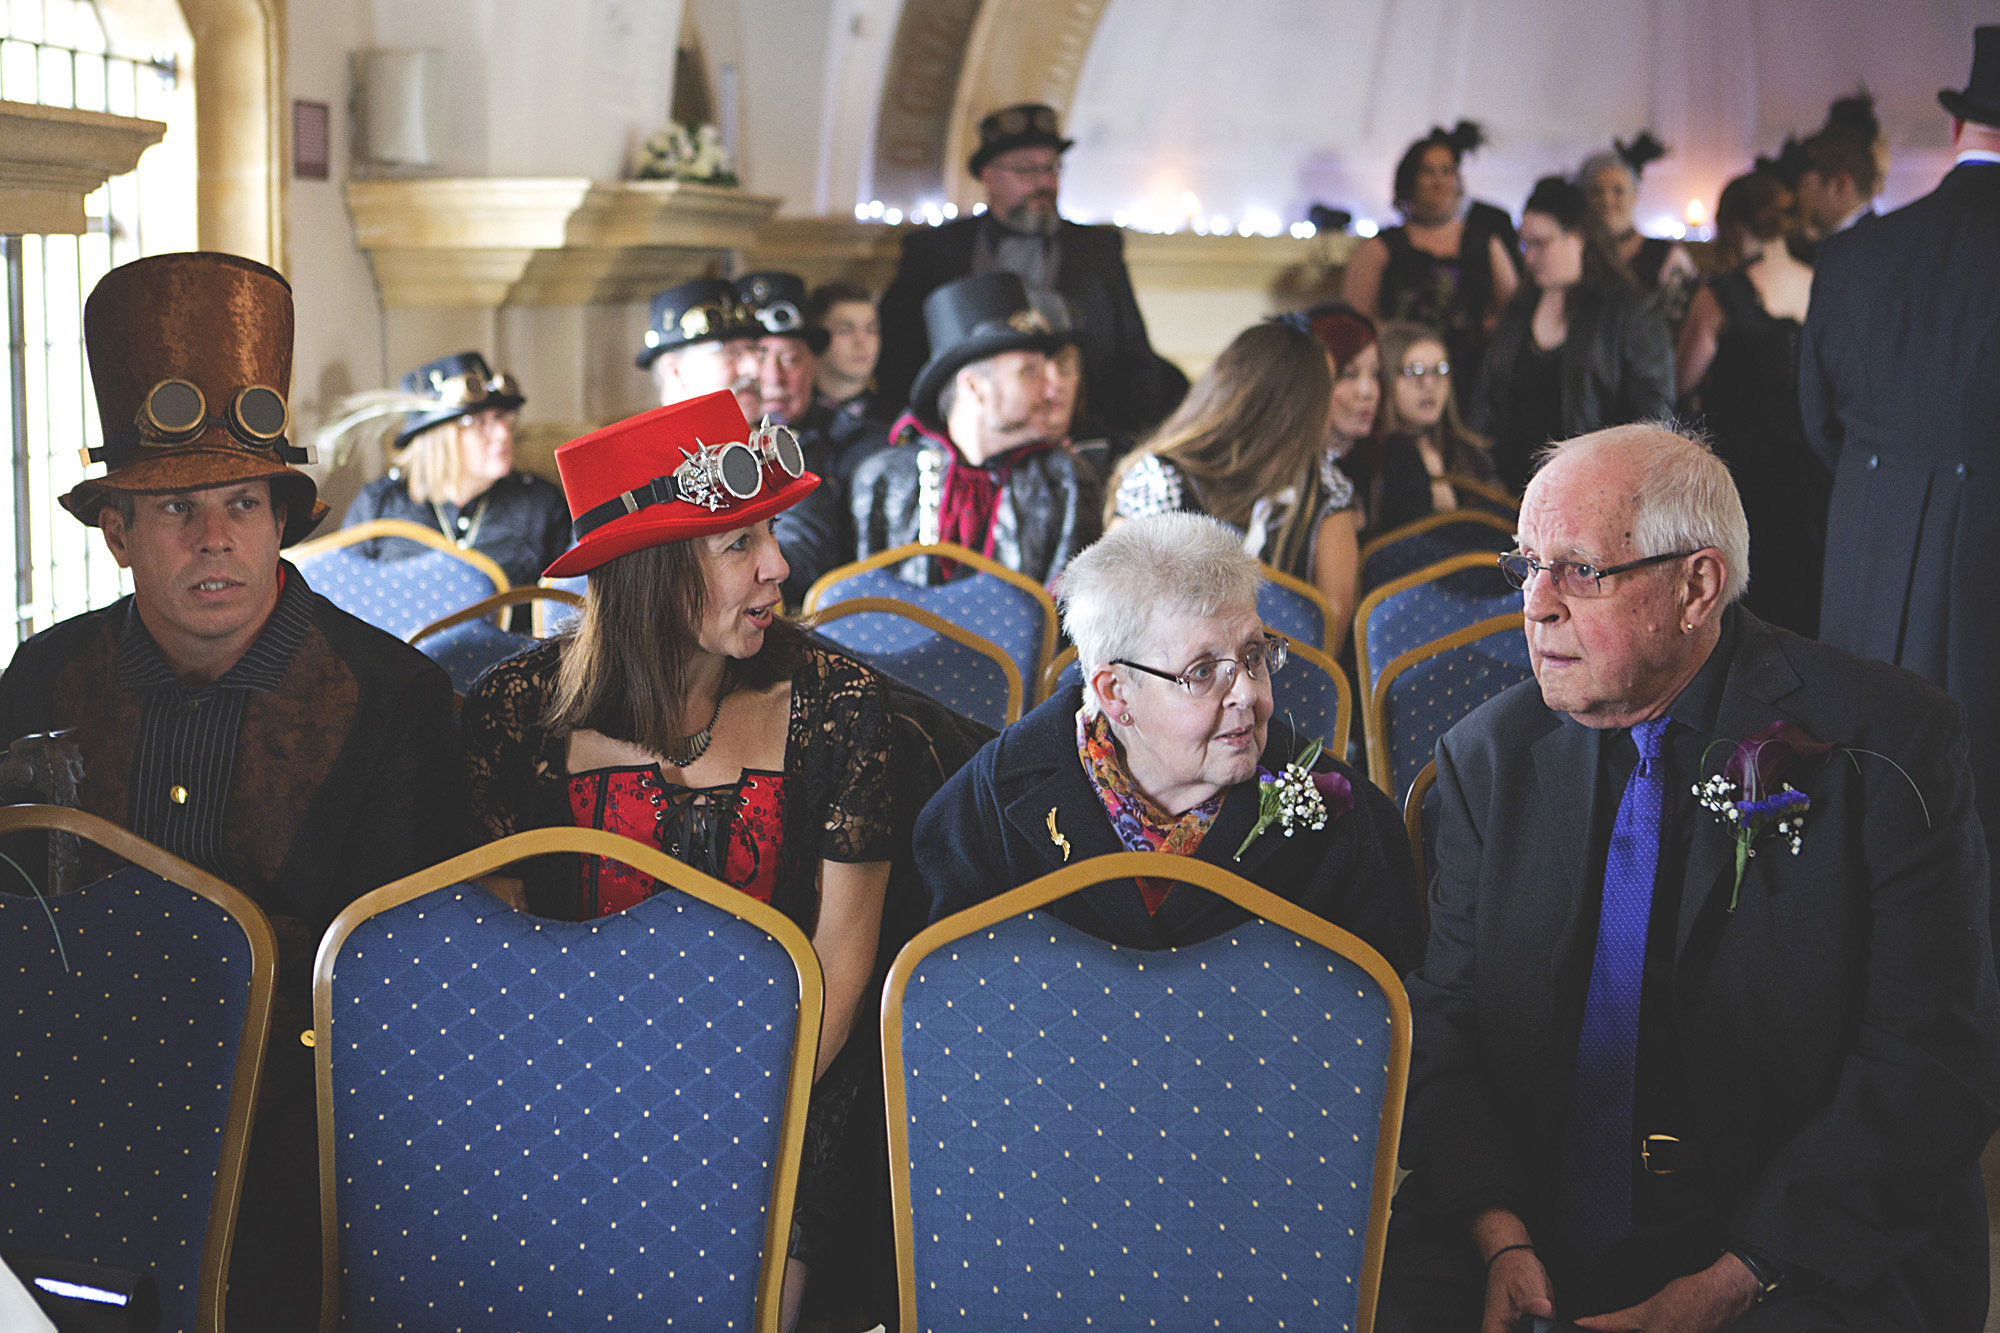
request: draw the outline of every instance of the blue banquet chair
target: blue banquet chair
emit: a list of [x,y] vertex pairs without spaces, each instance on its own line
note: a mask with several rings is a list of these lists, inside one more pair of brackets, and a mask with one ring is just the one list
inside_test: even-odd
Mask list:
[[1261,569],[1263,581],[1258,590],[1258,612],[1266,627],[1282,634],[1296,643],[1303,643],[1330,653],[1338,650],[1327,641],[1331,609],[1324,595],[1314,585],[1264,564]]
[[1532,676],[1520,611],[1485,619],[1402,654],[1387,665],[1371,691],[1364,728],[1370,780],[1392,795],[1406,793],[1433,752],[1437,739],[1480,704]]
[[840,601],[813,614],[812,626],[819,634],[869,666],[919,690],[955,712],[1000,731],[1020,717],[1023,701],[1022,678],[1013,660],[997,646],[970,631],[909,603],[870,597]]
[[[1058,620],[1054,601],[1039,583],[988,558],[956,545],[942,543],[902,545],[830,571],[811,586],[802,605],[807,615],[855,597],[881,598],[913,604],[1000,647],[1013,659],[1023,682],[1036,682],[1055,653]],[[951,581],[931,587],[905,580],[897,571],[907,561],[927,562],[934,559],[952,560],[959,564],[959,574]]]
[[1452,556],[1383,584],[1363,597],[1355,618],[1356,662],[1364,698],[1386,665],[1402,653],[1481,620],[1522,609],[1521,591],[1508,584],[1492,552],[1474,551]]
[[522,634],[502,628],[495,619],[505,619],[499,614],[516,605],[532,605],[538,628],[551,624],[551,611],[572,613],[582,602],[581,596],[559,590],[530,586],[508,589],[451,614],[410,634],[408,641],[440,664],[451,678],[454,691],[463,697],[486,669],[532,647],[547,635]]
[[[25,867],[0,863],[9,891],[0,893],[0,991],[9,1017],[0,1032],[0,1248],[148,1276],[158,1300],[160,1329],[217,1333],[222,1328],[225,1284],[271,1011],[277,964],[273,927],[245,894],[108,821],[80,811],[44,806],[0,808],[0,834],[53,830],[97,845],[127,864],[107,877],[50,899],[22,892]],[[106,1315],[111,1310],[79,1302],[67,1312]]]
[[[1035,1322],[1068,1328],[1371,1329],[1380,1273],[1410,1050],[1409,1004],[1393,968],[1362,940],[1217,866],[1191,858],[1127,853],[1081,861],[930,926],[901,951],[888,976],[882,1017],[902,1329],[995,1329]],[[1120,948],[1079,932],[1037,909],[1090,885],[1140,875],[1165,877],[1224,896],[1255,915],[1233,931],[1189,947],[1154,952]]]
[[[775,1331],[823,1002],[822,973],[807,937],[778,911],[633,840],[593,829],[547,828],[506,838],[365,895],[339,916],[319,947],[314,984],[324,1258],[322,1329],[666,1327]],[[626,911],[581,924],[541,919],[512,909],[473,882],[521,859],[560,854],[608,856],[669,886]]]
[[[479,551],[459,547],[433,530],[402,520],[383,519],[365,522],[298,545],[287,554],[313,588],[339,608],[402,639],[452,613],[510,587],[501,566]],[[371,555],[362,543],[395,544],[399,554],[413,546],[421,549],[401,557]]]
[[1481,509],[1459,509],[1429,514],[1381,534],[1364,543],[1360,550],[1361,572],[1360,586],[1364,594],[1392,580],[1465,551],[1501,552],[1513,547],[1516,517],[1504,516]]

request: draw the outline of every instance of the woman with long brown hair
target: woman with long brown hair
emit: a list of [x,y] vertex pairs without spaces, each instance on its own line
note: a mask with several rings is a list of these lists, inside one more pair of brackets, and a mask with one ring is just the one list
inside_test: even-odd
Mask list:
[[1336,643],[1346,635],[1357,599],[1358,558],[1353,486],[1327,448],[1334,421],[1335,375],[1331,357],[1304,315],[1264,321],[1241,332],[1212,364],[1171,417],[1114,472],[1106,509],[1106,524],[1155,513],[1189,511],[1217,517],[1242,534],[1244,548],[1267,565],[1311,582],[1326,596],[1333,612],[1328,635]]
[[[548,569],[552,577],[589,573],[589,594],[576,629],[490,669],[466,699],[463,727],[477,837],[492,840],[537,827],[597,827],[649,844],[781,910],[809,935],[825,975],[826,1007],[785,1288],[785,1326],[796,1318],[808,1268],[843,1221],[835,1161],[856,1099],[880,1076],[862,1055],[840,1060],[854,1026],[865,1021],[891,855],[890,727],[881,681],[862,666],[814,647],[782,613],[780,586],[787,573],[771,521],[818,484],[785,427],[750,429],[728,391],[649,412],[581,438],[556,451],[579,542]],[[626,909],[657,891],[657,881],[623,866],[584,856],[532,867],[526,903],[542,914],[582,920]]]
[[1461,477],[1497,485],[1497,475],[1485,440],[1464,426],[1455,400],[1459,369],[1450,361],[1445,338],[1425,324],[1394,320],[1381,326],[1379,341],[1382,379],[1381,456],[1362,498],[1371,532],[1382,533],[1426,515],[1459,509],[1464,502],[1451,479]]

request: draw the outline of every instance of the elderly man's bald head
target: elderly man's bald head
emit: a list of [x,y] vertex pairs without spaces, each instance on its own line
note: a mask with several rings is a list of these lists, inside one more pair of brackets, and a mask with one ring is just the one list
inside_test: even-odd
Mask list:
[[1536,564],[1522,592],[1529,653],[1546,705],[1592,727],[1626,727],[1661,714],[1698,671],[1720,640],[1722,610],[1747,584],[1747,526],[1728,469],[1699,441],[1657,426],[1628,426],[1584,436],[1552,448],[1524,496],[1517,535],[1521,552]]

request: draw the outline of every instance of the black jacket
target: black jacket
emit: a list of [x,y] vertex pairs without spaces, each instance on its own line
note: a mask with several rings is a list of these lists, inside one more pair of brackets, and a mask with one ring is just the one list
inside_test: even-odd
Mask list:
[[[1895,1328],[1976,1330],[1984,1324],[1987,1243],[1978,1156],[2000,1120],[2000,1007],[1987,922],[1987,849],[1974,813],[1962,713],[1946,696],[1912,676],[1772,628],[1739,610],[1713,724],[1714,737],[1739,741],[1782,719],[1857,753],[1782,774],[1812,798],[1797,857],[1767,833],[1730,909],[1736,844],[1706,810],[1673,832],[1660,864],[1683,866],[1665,1031],[1677,1066],[1678,1125],[1702,1155],[1699,1169],[1674,1178],[1687,1213],[1722,1221],[1660,1246],[1710,1263],[1725,1238],[1812,1282],[1896,1313]],[[1481,706],[1439,742],[1430,949],[1408,985],[1416,1027],[1399,1209],[1463,1222],[1477,1208],[1504,1204],[1520,1214],[1553,1271],[1562,1265],[1563,1138],[1579,1020],[1567,1012],[1559,979],[1588,975],[1596,940],[1591,831],[1611,820],[1596,775],[1602,734],[1548,710],[1532,680]],[[1691,1269],[1653,1273],[1654,1285]]]
[[789,571],[782,588],[788,606],[800,606],[805,593],[821,575],[854,558],[854,542],[847,496],[849,479],[859,459],[882,443],[883,424],[869,419],[860,400],[836,405],[818,397],[795,425],[807,470],[820,477],[820,485],[803,500],[777,516],[775,534]]
[[2000,563],[2000,226],[2000,164],[1965,164],[1954,169],[1933,194],[1827,239],[1814,281],[1798,375],[1803,419],[1812,448],[1835,475],[1828,518],[1820,635],[1828,643],[1906,667],[1945,689],[1966,708],[1980,809],[1990,834],[2000,837],[2000,603],[1992,584]]
[[[1075,736],[1081,690],[1073,687],[1052,697],[985,746],[944,785],[919,816],[913,842],[918,865],[930,891],[933,920],[965,909],[1077,860],[1125,851],[1081,765]],[[1258,791],[1255,781],[1233,787],[1195,856],[1234,872],[1366,940],[1400,973],[1416,959],[1421,935],[1419,904],[1403,823],[1392,802],[1357,771],[1324,755],[1315,767],[1341,773],[1353,784],[1354,808],[1317,832],[1266,830],[1236,862],[1234,854],[1257,819]],[[1174,948],[1220,934],[1249,918],[1244,911],[1205,891],[1179,885],[1150,917],[1134,882],[1115,880],[1051,904],[1050,913],[1087,933],[1128,947]],[[1275,772],[1305,748],[1282,722],[1272,719],[1262,763]],[[1049,833],[1050,812],[1070,846],[1067,856]]]
[[[1561,431],[1565,439],[1607,427],[1661,417],[1673,408],[1675,383],[1673,346],[1670,332],[1655,303],[1645,295],[1608,286],[1581,284],[1571,290],[1568,303],[1568,333],[1561,352]],[[1516,365],[1527,351],[1538,290],[1526,283],[1503,313],[1486,349],[1484,367],[1468,424],[1494,442],[1495,461],[1505,482],[1518,491],[1526,478],[1526,459],[1506,459],[1502,442],[1508,438],[1511,389]]]
[[[1125,263],[1122,234],[1116,227],[1084,226],[1064,221],[1059,226],[1060,263],[1055,285],[1067,300],[1083,358],[1084,399],[1090,413],[1117,432],[1136,436],[1161,421],[1187,390],[1186,378],[1152,350]],[[923,302],[936,287],[971,274],[982,218],[971,217],[933,228],[920,228],[905,235],[898,270],[880,305],[882,341],[876,373],[880,402],[906,403],[913,380],[931,354],[923,316]]]
[[[997,562],[1046,584],[1077,554],[1100,536],[1102,517],[1101,486],[1093,471],[1065,444],[989,461],[988,469],[1007,473],[995,512],[991,555]],[[910,431],[915,442],[889,446],[865,459],[855,471],[849,497],[857,559],[918,540],[927,520],[935,518],[936,498],[923,480],[926,466],[942,477],[948,447]],[[933,561],[923,561],[920,569],[906,569],[903,576],[916,583],[940,582]]]
[[[533,586],[545,569],[572,544],[570,513],[562,490],[548,481],[520,470],[498,481],[463,511],[448,503],[417,503],[410,497],[407,482],[400,473],[391,473],[365,484],[343,517],[343,528],[378,519],[400,519],[440,532],[439,512],[454,530],[442,534],[456,541],[476,533],[471,547],[499,563],[512,586]],[[368,558],[395,560],[422,553],[414,543],[397,543],[379,539],[361,544]]]

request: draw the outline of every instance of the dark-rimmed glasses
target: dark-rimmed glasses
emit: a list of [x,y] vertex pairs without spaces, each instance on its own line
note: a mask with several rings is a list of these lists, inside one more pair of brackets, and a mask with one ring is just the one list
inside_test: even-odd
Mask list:
[[1282,668],[1288,658],[1288,641],[1280,635],[1266,633],[1259,642],[1246,646],[1237,658],[1221,657],[1201,658],[1177,674],[1124,659],[1114,659],[1112,665],[1125,666],[1176,684],[1192,697],[1204,699],[1227,693],[1234,685],[1239,669],[1255,680],[1275,673]]
[[1536,572],[1549,574],[1557,594],[1572,598],[1592,598],[1602,595],[1601,581],[1605,578],[1698,554],[1697,550],[1655,555],[1608,567],[1600,567],[1586,563],[1569,561],[1539,562],[1517,551],[1497,556],[1497,564],[1511,586],[1524,590],[1528,581]]

